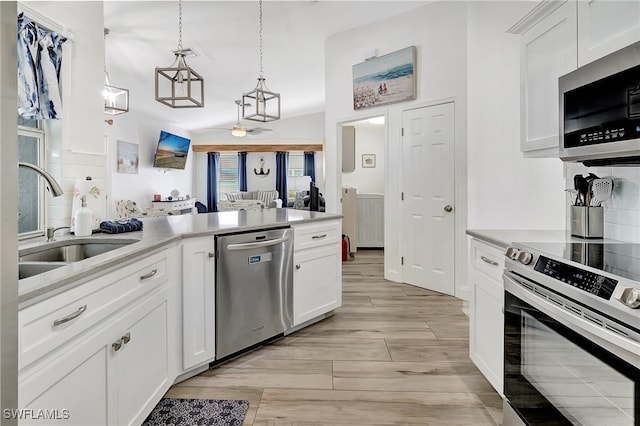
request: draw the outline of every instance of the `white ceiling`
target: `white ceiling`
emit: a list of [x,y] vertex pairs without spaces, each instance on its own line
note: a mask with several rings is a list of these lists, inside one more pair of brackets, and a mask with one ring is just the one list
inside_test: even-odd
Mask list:
[[[191,131],[236,122],[236,106],[233,101],[255,87],[259,69],[258,38],[258,1],[206,1],[184,0],[182,4],[183,14],[182,47],[194,49],[199,56],[186,58],[188,65],[203,76],[205,87],[205,108],[172,109],[154,100],[154,70],[156,66],[166,67],[172,64],[178,41],[178,1],[104,1],[105,27],[111,29],[106,41],[107,69],[112,85],[130,89],[130,110],[153,116]],[[275,1],[265,0],[263,4],[263,67],[267,85],[270,90],[281,94],[282,118],[324,111],[324,42],[330,35],[402,13],[430,2],[417,0],[407,1]],[[361,52],[363,61],[367,52]]]

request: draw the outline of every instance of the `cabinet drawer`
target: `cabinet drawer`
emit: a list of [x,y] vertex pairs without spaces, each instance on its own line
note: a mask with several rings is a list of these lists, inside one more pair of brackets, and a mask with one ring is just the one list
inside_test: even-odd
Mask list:
[[84,331],[90,327],[147,292],[168,281],[167,274],[168,255],[165,251],[138,260],[133,263],[112,272],[97,276],[83,284],[19,311],[18,320],[19,369],[21,369]]
[[328,222],[323,222],[311,224],[297,225],[293,226],[294,230],[294,250],[298,250],[339,243],[341,239],[341,223],[338,221],[326,221]]
[[502,280],[502,274],[504,267],[504,252],[500,249],[494,246],[472,239],[471,242],[471,254],[470,256],[472,267],[485,273],[490,277],[501,282]]

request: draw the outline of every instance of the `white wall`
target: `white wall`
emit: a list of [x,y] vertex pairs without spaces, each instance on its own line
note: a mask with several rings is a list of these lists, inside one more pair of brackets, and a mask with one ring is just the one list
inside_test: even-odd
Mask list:
[[[325,113],[315,113],[295,117],[285,118],[269,123],[259,123],[247,121],[243,121],[243,125],[250,128],[255,127],[271,128],[272,131],[254,135],[248,135],[242,138],[233,137],[229,131],[213,130],[206,132],[192,134],[192,145],[239,144],[248,146],[270,144],[323,144],[325,135],[324,123]],[[275,188],[275,153],[247,153],[247,190],[267,190]],[[197,152],[194,156],[194,190],[195,196],[206,204],[207,186],[207,153]],[[316,176],[316,183],[320,187],[320,191],[324,193],[324,154],[317,151],[315,156]],[[269,176],[262,178],[255,175],[253,168],[260,170],[260,157],[265,159],[264,170],[271,169]]]
[[[366,125],[362,126],[357,124],[354,124],[356,129],[355,134],[356,166],[355,171],[350,173],[342,173],[342,187],[350,186],[356,188],[358,193],[384,193],[385,149],[385,137],[386,133],[384,125],[376,125],[378,126]],[[376,157],[376,164],[375,168],[362,168],[362,154],[374,154]]]
[[[18,226],[18,201],[17,186],[18,170],[16,166],[18,155],[16,108],[17,93],[16,24],[16,4],[12,2],[0,2],[0,58],[0,125],[0,238],[2,242],[0,249],[0,406],[4,408],[18,408],[18,308],[18,240],[17,236]],[[17,419],[4,419],[0,422],[4,425],[17,425]]]
[[[443,100],[456,100],[456,183],[456,249],[456,261],[462,269],[456,272],[456,295],[466,284],[466,235],[466,151],[467,35],[466,2],[437,2],[400,15],[331,36],[325,43],[326,114],[326,182],[328,188],[336,188],[333,195],[328,190],[327,211],[341,212],[338,195],[341,184],[341,169],[340,164],[341,142],[338,136],[341,123],[356,121],[375,116],[386,115],[388,138],[385,156],[385,250],[385,278],[402,282],[400,259],[402,221],[398,211],[401,188],[402,157],[400,136],[403,110],[427,105]],[[352,66],[365,60],[365,53],[376,48],[380,56],[413,45],[417,47],[417,100],[362,111],[354,112],[352,98]]]
[[504,32],[534,6],[531,2],[469,2],[468,54],[468,195],[468,228],[481,229],[565,229],[565,199],[562,161],[558,159],[524,159],[519,149],[520,131],[520,62],[519,58],[520,38]]
[[[153,168],[153,163],[160,133],[163,130],[183,137],[190,138],[189,132],[174,125],[134,112],[115,116],[113,126],[104,125],[105,133],[108,137],[108,170],[110,177],[110,190],[111,196],[108,202],[108,217],[115,217],[115,201],[121,199],[130,199],[136,201],[143,209],[151,207],[151,202],[154,194],[161,194],[163,198],[169,196],[172,189],[177,189],[182,196],[189,195],[194,197],[193,184],[193,168],[194,156],[191,148],[187,156],[185,170]],[[116,159],[118,140],[139,144],[139,169],[138,174],[130,174],[118,173]]]

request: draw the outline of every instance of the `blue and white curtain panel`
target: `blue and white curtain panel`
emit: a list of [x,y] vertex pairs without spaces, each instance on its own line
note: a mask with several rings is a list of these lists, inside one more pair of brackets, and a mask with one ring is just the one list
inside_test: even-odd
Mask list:
[[62,117],[62,106],[59,80],[62,61],[62,47],[67,38],[40,26],[20,12],[18,19],[17,51],[18,57],[18,114],[25,119],[57,119]]

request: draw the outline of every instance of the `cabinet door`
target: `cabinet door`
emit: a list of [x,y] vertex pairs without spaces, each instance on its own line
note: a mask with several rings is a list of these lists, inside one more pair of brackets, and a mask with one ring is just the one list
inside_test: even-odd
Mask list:
[[576,69],[577,61],[576,4],[569,1],[554,11],[524,34],[522,38],[521,61],[521,150],[531,156],[557,156],[559,145],[559,102],[558,77]]
[[120,349],[113,348],[117,374],[117,392],[118,425],[137,425],[142,423],[173,382],[170,372],[168,355],[169,351],[168,342],[168,306],[167,291],[163,290],[151,296],[126,314],[122,318],[111,330],[118,330],[113,343],[121,343]]
[[634,1],[589,0],[577,2],[578,20],[578,62],[580,66],[586,64],[640,40],[640,2]]
[[470,357],[478,368],[501,396],[503,392],[503,336],[504,330],[503,301],[504,297],[501,282],[489,278],[473,267],[470,274],[472,293],[470,303]]
[[214,237],[205,237],[200,239],[185,240],[182,247],[183,263],[182,298],[182,315],[183,353],[182,367],[185,371],[213,360],[215,353],[215,307],[214,303],[215,293],[215,278]]
[[294,252],[294,286],[293,291],[294,311],[293,326],[298,325],[341,306],[341,247],[337,243],[316,248],[298,251]]
[[108,334],[106,330],[92,333],[91,337],[74,343],[68,351],[50,361],[44,361],[35,373],[19,382],[19,407],[35,411],[42,410],[49,416],[44,419],[33,419],[25,418],[20,421],[21,425],[63,424],[83,426],[104,425],[116,423],[116,414],[108,402],[110,398],[109,392],[113,392],[109,376],[114,374],[111,362],[111,345],[107,344]]
[[342,126],[342,172],[354,172],[355,170],[355,126]]

